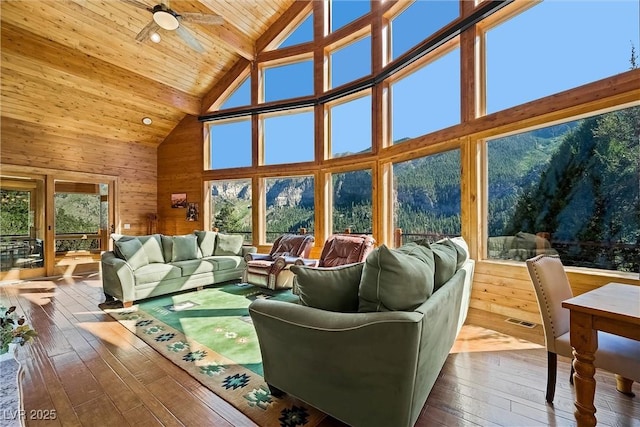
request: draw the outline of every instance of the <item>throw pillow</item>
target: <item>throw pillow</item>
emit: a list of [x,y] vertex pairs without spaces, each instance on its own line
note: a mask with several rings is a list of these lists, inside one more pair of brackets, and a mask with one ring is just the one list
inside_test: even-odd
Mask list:
[[468,247],[465,241],[461,237],[457,237],[452,239],[446,238],[436,242],[456,249],[457,259],[456,272],[469,258],[468,251]]
[[457,269],[458,258],[456,249],[452,246],[447,245],[443,243],[435,243],[430,245],[433,252],[435,264],[434,287],[433,291],[435,292],[447,282],[455,273]]
[[324,310],[336,312],[356,312],[358,308],[358,291],[364,263],[357,263],[331,268],[315,268],[293,265],[290,270],[296,275],[294,279],[297,292],[303,305]]
[[388,311],[412,311],[428,299],[433,290],[434,280],[434,269],[433,256],[429,248],[414,244],[410,244],[398,249],[389,249],[386,245],[382,245],[372,251],[367,258],[364,265],[359,290],[359,312]]
[[165,262],[171,262],[172,260],[173,248],[173,237],[171,236],[161,235],[161,239],[163,251],[164,258]]
[[197,236],[197,242],[200,249],[203,257],[211,256],[214,254],[216,239],[217,232],[211,231],[195,231],[195,235]]
[[143,249],[142,243],[138,239],[134,238],[132,239],[121,239],[115,242],[115,246],[122,255],[122,258],[124,258],[134,271],[145,265],[150,264],[146,254]]
[[164,263],[164,259],[162,246],[161,239],[159,234],[152,234],[154,235],[141,236],[138,238],[142,244],[144,252],[147,256],[150,263]]
[[234,235],[218,233],[217,238],[217,243],[214,251],[214,255],[241,255],[242,246],[245,238],[241,235]]
[[189,234],[187,235],[173,236],[172,259],[173,262],[179,261],[190,260],[198,258],[198,254],[197,239],[194,234]]
[[141,236],[131,236],[113,233],[112,232],[111,237],[114,241],[114,251],[119,258],[126,259],[115,244],[115,243],[119,241],[139,240],[148,259],[149,263],[165,263],[160,234],[147,235]]

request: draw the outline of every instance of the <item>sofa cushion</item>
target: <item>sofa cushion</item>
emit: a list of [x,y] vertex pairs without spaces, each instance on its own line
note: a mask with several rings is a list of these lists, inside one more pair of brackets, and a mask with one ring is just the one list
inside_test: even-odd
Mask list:
[[215,248],[217,232],[211,231],[195,231],[194,233],[197,237],[197,243],[203,257],[212,256],[214,252]]
[[134,271],[141,267],[149,264],[149,260],[139,239],[135,238],[131,239],[121,239],[115,242],[115,246],[122,258],[124,258]]
[[216,246],[214,251],[214,255],[241,255],[242,246],[245,238],[241,235],[234,235],[218,233]]
[[432,251],[427,247],[411,243],[397,249],[389,249],[386,245],[382,245],[371,252],[365,261],[359,288],[359,312],[413,310],[429,298],[434,289],[434,261]]
[[151,283],[172,279],[179,278],[181,277],[181,269],[171,264],[159,263],[155,263],[151,264],[148,264],[134,271],[135,282],[136,286]]
[[186,235],[173,236],[172,256],[171,261],[173,262],[187,260],[198,259],[198,252],[197,239],[194,234],[190,234]]
[[201,273],[210,273],[214,271],[214,266],[210,263],[202,259],[191,259],[181,261],[171,262],[171,264],[181,269],[183,277]]
[[240,256],[232,255],[234,256],[215,256],[203,258],[203,260],[213,265],[213,271],[226,270],[230,270],[239,268],[243,268],[244,259]]
[[297,292],[303,305],[329,311],[340,312],[357,312],[359,302],[358,293],[364,262],[329,268],[314,268],[294,265],[289,268],[296,275],[294,279]]
[[434,292],[447,282],[455,273],[457,270],[458,256],[456,248],[452,245],[441,243],[432,243],[430,246],[434,256],[435,263]]

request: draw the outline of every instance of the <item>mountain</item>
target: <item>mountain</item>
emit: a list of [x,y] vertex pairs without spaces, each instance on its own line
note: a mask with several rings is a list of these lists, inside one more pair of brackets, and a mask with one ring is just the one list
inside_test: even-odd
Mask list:
[[515,234],[518,230],[533,233],[543,231],[549,233],[557,245],[568,242],[564,260],[569,264],[625,271],[639,271],[640,242],[640,160],[638,143],[640,134],[640,107],[634,107],[580,120],[579,125],[564,135],[561,144],[554,152],[539,178],[526,184],[525,190],[517,200],[514,212],[505,228],[505,234]]
[[[638,138],[640,134],[640,106],[488,141],[488,236],[514,235],[521,231],[529,233],[546,232],[570,264],[638,272],[640,222]],[[404,233],[433,233],[451,235],[460,234],[460,150],[451,151],[393,164],[394,186],[394,225],[403,229]],[[301,226],[313,230],[314,184],[312,178],[281,178],[268,180],[266,196],[268,230],[275,232],[296,231]],[[333,220],[335,231],[350,227],[355,232],[370,232],[372,221],[371,172],[367,170],[333,174]],[[213,187],[213,193],[228,206],[235,206],[233,214],[247,228],[251,217],[248,182],[230,183]],[[576,242],[590,242],[590,249],[581,246]]]

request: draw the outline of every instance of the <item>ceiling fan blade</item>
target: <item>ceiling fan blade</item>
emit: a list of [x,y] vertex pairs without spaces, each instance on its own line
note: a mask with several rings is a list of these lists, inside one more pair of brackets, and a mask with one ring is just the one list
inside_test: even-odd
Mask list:
[[150,10],[149,6],[148,6],[145,4],[136,0],[120,0],[123,2],[138,8],[146,10]]
[[204,47],[200,43],[183,25],[180,25],[175,31],[183,40],[186,44],[194,50],[200,53],[204,53],[205,51]]
[[140,42],[147,40],[152,33],[157,32],[160,28],[160,27],[153,19],[136,35],[135,39]]
[[198,13],[180,13],[181,18],[186,22],[208,25],[219,25],[224,23],[223,17],[218,15]]

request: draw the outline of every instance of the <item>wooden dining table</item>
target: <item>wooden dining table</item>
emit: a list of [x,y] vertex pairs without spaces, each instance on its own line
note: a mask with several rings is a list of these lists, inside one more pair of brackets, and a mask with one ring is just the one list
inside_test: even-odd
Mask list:
[[569,299],[562,302],[562,306],[570,310],[570,341],[574,351],[574,369],[575,405],[576,409],[574,413],[578,426],[596,426],[594,399],[596,383],[594,377],[595,372],[594,357],[598,344],[597,331],[602,331],[640,341],[640,286],[618,283],[610,283],[603,286]]

